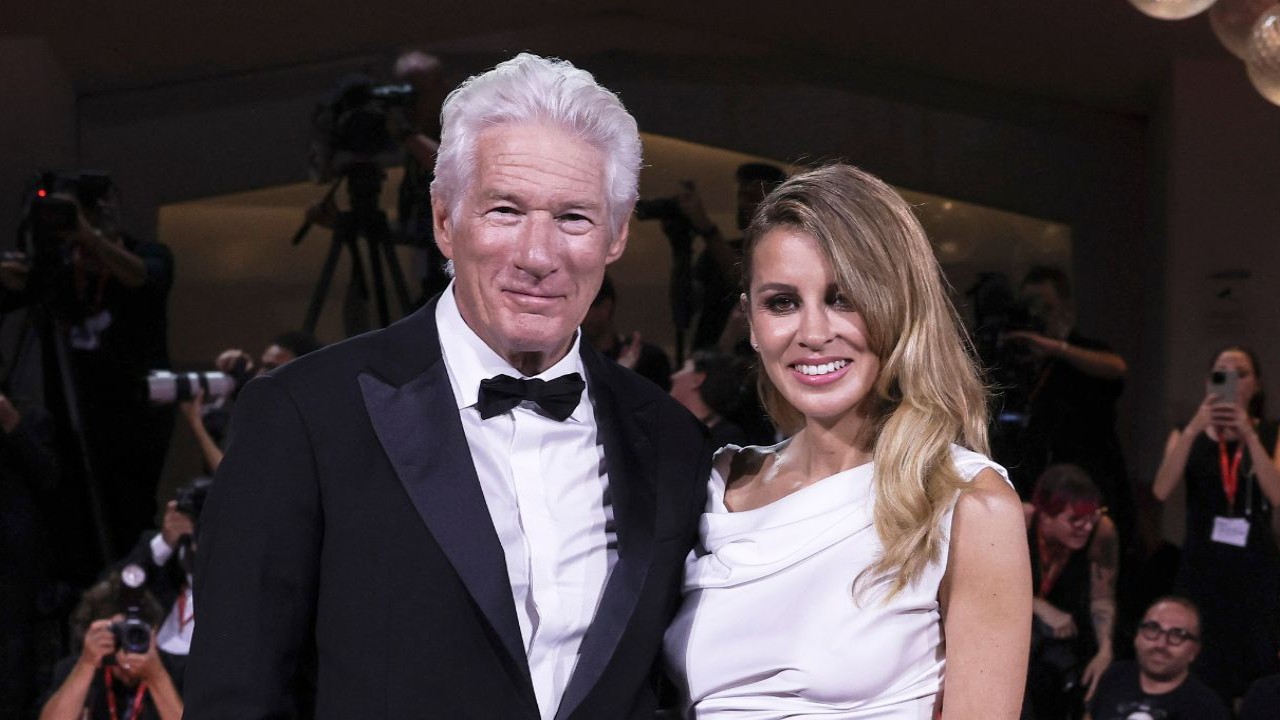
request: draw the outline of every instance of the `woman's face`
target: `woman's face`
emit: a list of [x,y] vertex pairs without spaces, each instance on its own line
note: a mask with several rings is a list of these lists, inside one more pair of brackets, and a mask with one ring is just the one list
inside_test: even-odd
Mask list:
[[757,346],[761,364],[780,394],[808,420],[830,424],[855,414],[866,415],[861,409],[870,396],[881,365],[876,354],[872,351],[863,317],[839,291],[832,269],[812,236],[792,228],[777,228],[764,235],[754,247],[747,310],[753,344]]
[[1260,388],[1254,367],[1247,353],[1237,350],[1229,350],[1220,354],[1215,360],[1212,371],[1234,372],[1238,375],[1237,390],[1237,397],[1233,400],[1240,406],[1247,409],[1250,401]]
[[1042,515],[1042,525],[1045,536],[1073,551],[1082,549],[1087,545],[1092,534],[1104,511],[1095,502],[1082,502],[1069,505],[1055,516]]

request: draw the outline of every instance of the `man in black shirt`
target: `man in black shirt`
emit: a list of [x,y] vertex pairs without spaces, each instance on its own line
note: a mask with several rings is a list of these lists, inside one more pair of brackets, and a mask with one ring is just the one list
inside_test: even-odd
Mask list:
[[1104,343],[1080,334],[1076,329],[1072,287],[1063,269],[1040,265],[1029,270],[1020,287],[1019,305],[1026,317],[1026,328],[1004,333],[1001,339],[1025,350],[1024,361],[1016,364],[1016,388],[1005,397],[1021,407],[1005,407],[1023,412],[1026,424],[1015,443],[1015,455],[995,458],[1010,468],[1015,484],[1024,492],[1049,464],[1072,463],[1084,469],[1103,494],[1108,513],[1115,522],[1124,547],[1132,540],[1135,522],[1134,503],[1124,459],[1116,430],[1116,405],[1123,390],[1128,367],[1125,359]]
[[1088,706],[1088,719],[1093,720],[1230,720],[1231,714],[1214,692],[1190,674],[1189,667],[1200,649],[1200,625],[1198,612],[1193,603],[1181,597],[1167,596],[1158,600],[1147,610],[1134,641],[1137,662],[1115,662],[1103,676]]

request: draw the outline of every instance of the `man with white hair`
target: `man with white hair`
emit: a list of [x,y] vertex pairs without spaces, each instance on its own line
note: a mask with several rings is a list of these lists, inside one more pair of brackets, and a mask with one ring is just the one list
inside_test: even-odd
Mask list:
[[652,718],[657,704],[653,683],[662,635],[678,601],[683,561],[694,542],[711,452],[697,421],[650,383],[604,359],[583,342],[578,328],[610,264],[622,254],[637,186],[641,147],[635,122],[614,95],[568,63],[523,54],[465,82],[446,99],[433,194],[435,240],[456,269],[452,285],[420,311],[385,329],[316,352],[247,385],[238,402],[229,448],[203,514],[195,584],[201,616],[186,680],[187,720],[278,717],[311,705],[317,718]]

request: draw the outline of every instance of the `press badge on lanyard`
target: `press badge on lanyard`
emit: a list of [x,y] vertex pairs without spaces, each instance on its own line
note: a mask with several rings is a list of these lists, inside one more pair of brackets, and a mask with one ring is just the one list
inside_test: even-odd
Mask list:
[[[1215,516],[1211,541],[1243,548],[1247,545],[1250,523],[1247,517],[1251,510],[1251,487],[1246,487],[1245,517],[1231,517]],[[1239,470],[1243,455],[1244,441],[1238,443],[1234,456],[1229,459],[1225,441],[1219,439],[1219,450],[1220,468],[1223,488],[1227,501],[1228,512],[1234,511],[1236,497],[1239,486]]]

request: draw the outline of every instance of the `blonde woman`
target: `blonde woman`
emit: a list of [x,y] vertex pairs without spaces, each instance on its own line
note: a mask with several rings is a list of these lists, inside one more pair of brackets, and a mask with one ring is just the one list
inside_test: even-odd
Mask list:
[[796,175],[767,196],[747,233],[744,251],[744,305],[761,368],[759,392],[773,419],[791,438],[774,447],[726,447],[716,458],[700,542],[686,564],[685,602],[666,636],[666,659],[683,692],[689,718],[927,718],[1000,720],[1019,716],[1028,652],[1031,611],[1030,576],[1022,508],[1002,469],[986,458],[986,399],[929,245],[907,203],[881,181],[845,164]]

